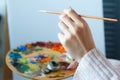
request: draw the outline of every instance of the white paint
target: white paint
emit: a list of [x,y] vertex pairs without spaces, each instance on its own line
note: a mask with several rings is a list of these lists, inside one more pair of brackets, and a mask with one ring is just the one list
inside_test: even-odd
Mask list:
[[[8,0],[8,16],[9,24],[10,42],[11,48],[13,48],[21,44],[24,44],[28,42],[43,41],[49,41],[47,40],[54,41],[58,41],[57,33],[60,31],[57,24],[58,24],[59,20],[58,16],[57,15],[53,15],[44,13],[38,13],[37,11],[41,9],[45,10],[56,11],[61,11],[65,8],[69,7],[70,6],[75,9],[78,13],[89,15],[103,16],[102,7],[102,0],[91,0],[93,1],[87,0]],[[103,21],[100,20],[86,19],[88,23],[89,24],[92,31],[93,35],[97,48],[99,48],[103,53],[105,52],[104,41],[104,32]],[[14,80],[27,80],[20,77],[15,74],[14,75]]]

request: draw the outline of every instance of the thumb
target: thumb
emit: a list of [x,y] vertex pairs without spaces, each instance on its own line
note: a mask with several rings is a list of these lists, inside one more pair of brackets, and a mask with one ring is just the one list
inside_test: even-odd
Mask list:
[[73,69],[77,68],[78,64],[78,62],[77,61],[73,61],[67,68],[68,69]]

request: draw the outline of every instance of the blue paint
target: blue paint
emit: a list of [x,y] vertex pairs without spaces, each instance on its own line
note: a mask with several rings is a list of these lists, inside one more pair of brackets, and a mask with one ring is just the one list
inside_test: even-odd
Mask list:
[[47,58],[45,56],[41,55],[39,55],[38,58],[42,58],[40,59],[45,58]]
[[12,61],[10,63],[15,67],[17,67],[20,63]]
[[23,52],[27,50],[26,46],[19,46],[18,49]]
[[9,57],[12,59],[17,59],[22,58],[22,56],[16,52],[10,52]]

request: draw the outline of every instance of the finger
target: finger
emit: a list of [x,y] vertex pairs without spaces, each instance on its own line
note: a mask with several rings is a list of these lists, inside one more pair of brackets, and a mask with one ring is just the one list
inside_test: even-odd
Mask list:
[[78,64],[78,62],[77,61],[73,61],[67,68],[68,69],[73,69],[77,68]]
[[66,14],[75,22],[79,22],[80,20],[80,16],[71,8],[67,8],[69,9],[65,9],[64,12]]
[[58,32],[58,37],[61,43],[63,44],[65,40],[64,39],[64,35],[61,31],[59,34]]
[[72,19],[65,14],[62,14],[60,17],[61,21],[65,23],[68,27],[68,28],[73,29],[74,23]]
[[65,53],[63,54],[59,57],[63,60],[65,60],[67,56]]
[[61,29],[64,34],[65,35],[69,34],[69,28],[68,27],[64,22],[60,21],[58,24],[59,28]]

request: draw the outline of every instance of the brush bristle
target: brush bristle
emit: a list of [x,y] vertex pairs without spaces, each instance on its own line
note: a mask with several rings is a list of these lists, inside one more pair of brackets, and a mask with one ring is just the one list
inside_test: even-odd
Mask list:
[[48,13],[47,12],[49,11],[43,10],[38,10],[38,12]]

